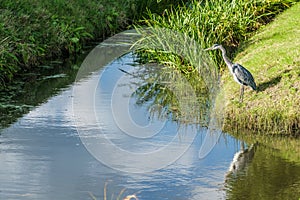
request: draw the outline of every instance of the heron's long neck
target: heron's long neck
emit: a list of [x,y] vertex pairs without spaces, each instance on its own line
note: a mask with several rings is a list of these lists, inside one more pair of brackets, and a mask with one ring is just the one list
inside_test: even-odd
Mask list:
[[229,58],[227,57],[225,48],[221,46],[220,47],[219,49],[222,51],[222,55],[223,59],[228,67],[231,73],[232,73],[232,66],[233,64]]

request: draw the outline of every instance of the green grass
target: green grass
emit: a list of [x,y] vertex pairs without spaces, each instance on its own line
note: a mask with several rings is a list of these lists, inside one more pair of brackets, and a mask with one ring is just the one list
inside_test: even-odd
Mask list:
[[237,102],[239,93],[239,87],[233,80],[227,71],[223,77],[224,89],[226,93],[227,105],[226,130],[232,130],[238,128],[243,128],[261,132],[270,133],[289,134],[300,135],[300,40],[300,3],[298,3],[276,18],[275,21],[265,26],[254,36],[247,42],[242,45],[234,61],[241,64],[252,72],[258,86],[258,93],[254,92],[247,89],[244,96],[244,103],[241,104]]
[[109,1],[107,0],[41,0],[17,0],[13,1],[7,0],[0,0],[0,89],[15,76],[24,71],[31,71],[46,60],[68,57],[82,52],[84,46],[92,40],[99,41],[120,31],[128,27],[134,19],[140,19],[144,14],[147,7],[155,12],[160,13],[171,4],[175,3],[175,0],[167,0],[159,3],[155,0],[146,1],[134,0]]

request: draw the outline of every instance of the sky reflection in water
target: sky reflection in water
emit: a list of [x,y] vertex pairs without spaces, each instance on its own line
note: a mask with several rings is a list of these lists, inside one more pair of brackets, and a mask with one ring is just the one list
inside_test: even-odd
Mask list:
[[[32,111],[8,128],[1,131],[0,138],[0,199],[62,199],[66,200],[83,199],[88,199],[90,192],[99,199],[103,199],[104,184],[107,183],[108,200],[113,193],[115,198],[126,187],[125,195],[136,193],[139,199],[174,199],[224,199],[226,195],[226,188],[232,200],[248,193],[244,187],[239,189],[243,194],[237,192],[231,193],[238,187],[243,187],[235,183],[245,184],[242,179],[232,179],[229,188],[224,184],[229,167],[235,153],[240,150],[240,141],[226,134],[222,135],[214,149],[203,159],[199,159],[198,154],[205,136],[205,129],[196,127],[197,133],[190,148],[176,161],[161,169],[145,173],[128,173],[117,171],[104,165],[97,160],[88,152],[78,136],[77,129],[84,129],[94,131],[96,127],[89,127],[89,124],[75,124],[72,108],[73,95],[71,86]],[[147,152],[160,148],[167,143],[174,137],[174,133],[178,128],[178,124],[168,120],[161,132],[148,140],[138,139],[124,134],[112,124],[112,119],[102,128],[113,143],[123,148],[139,150]],[[264,164],[262,159],[268,152],[260,147],[259,156],[255,155],[256,162],[251,164],[249,170],[259,174],[259,170],[254,170],[256,166],[261,167],[267,175],[273,176],[273,180],[265,179],[267,185],[273,182],[279,182],[286,176],[290,176],[293,172],[294,178],[286,184],[295,184],[300,183],[299,166],[291,164],[283,160],[269,156],[268,162],[274,162],[288,170],[280,177],[272,175],[273,169],[263,168]],[[143,107],[131,106],[131,112],[135,115],[134,119],[138,119],[137,123],[142,124],[147,123],[149,118]],[[101,104],[96,104],[98,117],[108,117],[109,107],[103,106],[105,99],[101,99]],[[108,70],[132,63],[132,58],[126,57],[122,60],[117,60],[110,65]],[[109,154],[113,160],[114,152],[105,152]],[[144,164],[151,163],[145,156]],[[187,131],[182,137],[189,137]],[[272,199],[270,194],[264,199]],[[102,91],[106,88],[99,88],[98,92]],[[130,162],[130,159],[124,159],[124,162]],[[83,85],[90,80],[83,80]],[[111,77],[107,77],[107,81],[111,81]],[[182,141],[177,137],[178,144]],[[120,167],[127,167],[126,163]],[[254,173],[252,181],[256,178]],[[255,190],[254,186],[248,188]],[[274,185],[274,190],[279,190]],[[248,178],[243,175],[239,177]],[[261,186],[259,182],[257,187]]]

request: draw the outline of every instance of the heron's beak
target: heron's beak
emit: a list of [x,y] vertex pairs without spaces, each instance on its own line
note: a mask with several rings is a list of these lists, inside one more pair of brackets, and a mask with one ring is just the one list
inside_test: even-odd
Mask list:
[[204,51],[212,50],[212,47],[204,49]]

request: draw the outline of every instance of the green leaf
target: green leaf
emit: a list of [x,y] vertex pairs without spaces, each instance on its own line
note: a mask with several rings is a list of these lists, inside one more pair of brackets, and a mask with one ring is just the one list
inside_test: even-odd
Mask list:
[[70,42],[77,43],[79,42],[79,38],[75,37],[71,38],[70,40],[72,41]]

